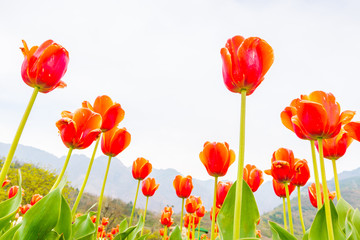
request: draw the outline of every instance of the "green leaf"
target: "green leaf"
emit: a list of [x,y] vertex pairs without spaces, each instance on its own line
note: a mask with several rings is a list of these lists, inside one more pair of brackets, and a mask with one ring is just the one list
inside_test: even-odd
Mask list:
[[126,218],[124,219],[123,220],[119,225],[119,231],[120,233],[125,231],[128,227],[127,219]]
[[140,237],[136,238],[136,240],[145,240],[149,235],[150,234],[145,234],[147,235],[144,235]]
[[0,231],[5,228],[9,225],[10,221],[16,214],[21,204],[22,196],[21,186],[22,178],[20,170],[19,171],[19,189],[16,195],[10,199],[4,201],[0,203]]
[[[276,223],[274,222],[269,221],[270,228],[272,233],[272,239],[275,240],[296,240],[296,237],[292,235],[287,231]],[[319,238],[318,240],[320,240]]]
[[181,233],[179,226],[176,226],[174,230],[172,232],[170,236],[169,240],[182,240]]
[[22,223],[20,223],[11,228],[3,234],[0,238],[0,240],[6,240],[13,239],[13,237],[16,231],[21,227]]
[[346,202],[343,198],[340,198],[340,201],[339,199],[336,206],[336,210],[338,215],[338,221],[340,226],[343,231],[345,227],[345,225],[346,217],[349,209],[350,209],[354,210],[350,204]]
[[352,216],[353,216],[355,211],[354,210],[350,208],[348,211],[345,222],[345,229],[346,239],[349,240],[360,240],[360,235],[359,233],[360,229],[355,228],[352,222]]
[[81,217],[76,218],[75,222],[72,226],[72,238],[76,240],[91,240],[93,236],[95,233],[95,226],[90,217],[92,213],[88,213],[88,214],[80,216]]
[[69,240],[71,236],[72,226],[72,220],[71,211],[69,206],[67,202],[63,196],[62,195],[61,204],[60,217],[56,226],[54,229],[57,233],[62,234],[62,235],[65,240]]
[[49,232],[46,236],[44,240],[57,240],[62,239],[62,235],[61,235],[54,231],[50,231],[52,232]]
[[129,234],[133,232],[135,230],[136,226],[131,226],[133,227],[130,227],[126,229],[122,232],[118,233],[114,239],[115,240],[125,240]]
[[352,223],[356,229],[360,229],[360,212],[357,208],[354,212],[353,216],[352,217]]
[[[327,226],[326,222],[325,209],[325,205],[323,205],[323,206],[317,213],[310,229],[309,238],[309,240],[311,240],[328,239]],[[341,240],[345,239],[345,234],[343,233],[338,220],[338,213],[337,215],[336,209],[332,201],[330,201],[331,215],[333,228],[334,236],[336,240]]]
[[309,235],[310,229],[308,229],[305,233],[302,239],[303,240],[308,240],[309,239]]
[[137,235],[141,230],[144,224],[143,218],[142,215],[140,215],[138,223],[135,225],[135,229],[133,229],[133,232],[132,230],[127,239],[128,240],[135,240]]
[[[260,215],[256,203],[255,198],[252,191],[248,185],[245,181],[243,181],[242,198],[242,202],[243,202],[241,210],[241,218],[242,220],[240,224],[240,238],[256,238],[256,229],[257,223],[260,219]],[[217,219],[220,234],[222,239],[232,239],[233,235],[233,224],[235,203],[236,185],[236,181],[230,189],[219,213]]]

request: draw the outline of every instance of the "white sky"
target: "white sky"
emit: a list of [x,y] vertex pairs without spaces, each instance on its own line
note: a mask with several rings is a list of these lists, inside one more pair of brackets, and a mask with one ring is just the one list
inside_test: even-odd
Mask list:
[[[334,93],[343,110],[348,109],[360,111],[359,78],[358,74],[360,49],[360,4],[356,1],[277,1],[189,0],[73,1],[0,1],[0,90],[0,108],[2,115],[0,122],[0,142],[11,143],[32,91],[21,79],[20,70],[23,59],[20,49],[22,39],[26,40],[29,46],[38,45],[50,38],[66,48],[71,53],[68,71],[63,79],[69,86],[64,89],[57,89],[47,94],[39,94],[20,141],[21,144],[37,147],[59,156],[65,155],[67,151],[58,134],[55,125],[62,110],[75,111],[85,99],[92,103],[97,96],[105,94],[121,104],[125,111],[125,118],[121,125],[126,127],[132,135],[131,145],[118,157],[128,166],[139,156],[149,159],[155,168],[174,168],[185,174],[202,179],[210,178],[198,157],[205,141],[227,141],[232,149],[238,152],[240,95],[229,92],[224,85],[221,72],[222,64],[220,51],[227,39],[235,35],[257,36],[266,40],[274,49],[275,61],[262,84],[247,100],[246,131],[246,163],[254,164],[261,169],[269,169],[272,152],[281,147],[293,149],[296,157],[311,160],[309,143],[299,139],[281,124],[280,113],[293,99],[316,90],[321,90]],[[360,168],[360,143],[354,142],[343,159],[338,162],[338,171]],[[237,167],[235,163],[230,169],[227,179],[235,180]],[[93,146],[89,150],[75,151],[90,156]],[[332,178],[332,170],[329,163],[327,177]]]

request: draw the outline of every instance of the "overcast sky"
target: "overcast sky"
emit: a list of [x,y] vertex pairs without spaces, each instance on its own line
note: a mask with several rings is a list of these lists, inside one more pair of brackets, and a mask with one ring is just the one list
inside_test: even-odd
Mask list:
[[[47,94],[39,94],[20,141],[21,144],[32,146],[60,156],[67,154],[67,149],[62,142],[55,124],[63,110],[73,111],[81,106],[82,101],[87,100],[93,103],[97,96],[106,94],[121,104],[125,112],[125,118],[120,126],[128,129],[132,136],[131,145],[117,157],[128,166],[138,157],[145,157],[157,168],[175,168],[183,174],[202,179],[210,179],[198,156],[205,141],[226,141],[238,153],[240,106],[240,95],[228,91],[223,83],[220,51],[228,38],[238,35],[246,37],[257,36],[266,40],[274,48],[275,60],[264,81],[252,95],[247,98],[245,163],[255,164],[261,169],[270,168],[271,154],[280,147],[291,148],[297,158],[304,158],[311,162],[310,143],[299,139],[281,124],[280,113],[293,99],[316,90],[321,90],[334,93],[343,110],[355,110],[360,114],[359,76],[358,71],[360,64],[360,4],[356,1],[276,1],[188,0],[74,1],[0,1],[0,108],[2,115],[0,119],[0,142],[11,143],[32,91],[22,80],[20,73],[23,56],[20,50],[22,39],[26,40],[29,46],[38,45],[50,38],[67,48],[70,55],[68,70],[63,79],[69,86],[64,89],[57,89]],[[337,162],[339,172],[360,167],[360,143],[354,142],[344,157]],[[230,167],[227,179],[236,180],[237,163]],[[88,150],[78,150],[73,153],[90,155],[93,149],[92,145]],[[327,177],[332,178],[331,161],[327,161]],[[360,116],[356,115],[354,119],[360,121]]]

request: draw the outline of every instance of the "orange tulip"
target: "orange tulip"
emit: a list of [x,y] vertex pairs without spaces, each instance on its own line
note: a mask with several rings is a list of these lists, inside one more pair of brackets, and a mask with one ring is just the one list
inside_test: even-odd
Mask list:
[[267,42],[257,37],[252,37],[245,39],[241,36],[235,36],[228,40],[224,48],[221,49],[221,54],[223,62],[223,66],[222,71],[225,85],[232,92],[240,93],[242,89],[246,90],[247,95],[251,95],[264,79],[264,76],[268,71],[274,60],[273,50]]
[[185,204],[185,208],[188,213],[194,213],[199,209],[202,204],[202,202],[200,198],[201,197],[196,197],[192,195],[191,196],[190,195],[188,199],[187,197]]
[[261,238],[262,237],[261,232],[261,230],[256,230],[256,236],[257,238]]
[[182,177],[181,175],[177,175],[174,180],[173,183],[176,193],[179,198],[188,198],[190,195],[192,191],[193,187],[192,181],[192,177],[190,176]]
[[[316,187],[315,183],[312,183],[308,188],[309,196],[311,204],[316,208],[317,208],[317,200],[316,191]],[[335,198],[336,194],[335,192],[329,192],[329,190],[326,191],[328,191],[329,199],[333,200]],[[320,188],[322,204],[324,204],[324,196],[322,184],[320,184]]]
[[119,232],[119,229],[117,228],[112,228],[111,233],[113,235],[114,235]]
[[103,217],[102,220],[101,225],[106,226],[109,222],[109,218]]
[[19,189],[19,186],[13,186],[9,189],[8,193],[8,197],[9,199],[15,196],[17,193]]
[[108,240],[113,240],[114,236],[110,233],[109,233],[106,235],[107,239]]
[[265,170],[265,174],[272,175],[275,180],[282,183],[289,182],[293,177],[295,173],[294,164],[294,155],[292,151],[292,150],[284,148],[280,148],[274,152],[271,161],[271,170]]
[[161,219],[160,222],[161,224],[166,226],[169,227],[173,224],[173,219],[171,217],[173,212],[171,207],[165,207],[163,211],[162,209]]
[[351,123],[347,123],[344,127],[345,131],[349,134],[350,137],[358,141],[360,141],[360,122],[349,122]]
[[39,194],[34,194],[36,195],[33,195],[30,202],[31,206],[32,206],[42,199],[43,197],[43,196]]
[[3,188],[7,185],[10,184],[10,180],[6,178],[8,177],[6,175],[5,178],[2,184],[2,188]]
[[262,184],[264,180],[262,171],[260,170],[254,165],[247,164],[244,169],[243,178],[247,183],[253,192],[256,192],[261,184]]
[[229,147],[228,143],[211,142],[205,142],[203,150],[199,155],[201,161],[204,165],[209,175],[214,177],[219,176],[224,176],[227,172],[229,167],[235,160],[235,154],[233,150],[229,149]]
[[[215,210],[215,221],[216,221],[218,213],[219,213],[220,209],[221,208],[216,207]],[[210,220],[212,220],[213,212],[213,206],[210,211]]]
[[38,87],[40,92],[45,93],[49,92],[53,90],[58,87],[62,88],[66,86],[66,84],[60,80],[66,72],[69,59],[69,55],[66,49],[60,45],[50,40],[45,41],[40,47],[34,45],[29,51],[29,49],[24,39],[23,42],[24,47],[20,48],[25,58],[22,65],[21,72],[22,77],[24,82],[31,87]]
[[101,132],[100,128],[102,119],[100,115],[86,108],[80,108],[73,113],[66,111],[61,112],[62,118],[56,122],[56,125],[59,130],[62,140],[66,147],[70,148],[78,149],[82,149],[86,148],[91,145],[94,140],[98,138]]
[[84,101],[82,104],[83,107],[88,108],[93,111],[100,114],[102,118],[102,124],[100,128],[103,132],[109,131],[110,130],[115,127],[123,120],[125,113],[120,104],[118,103],[114,103],[110,97],[105,95],[103,95],[96,98],[93,107],[88,101]]
[[125,127],[120,129],[116,127],[104,133],[101,142],[101,148],[103,153],[108,156],[115,157],[129,146],[131,140],[131,136],[129,132],[128,132]]
[[[279,182],[274,179],[273,180],[273,188],[276,195],[281,198],[286,198],[286,195],[285,184]],[[291,182],[288,184],[289,192],[289,197],[293,191],[294,191],[295,187]]]
[[164,236],[164,228],[161,228],[159,231],[160,235],[163,236]]
[[19,208],[22,214],[24,214],[33,206],[31,204],[27,204],[25,205],[19,207]]
[[219,181],[217,185],[216,202],[216,206],[220,209],[226,197],[228,192],[230,189],[232,185],[232,183],[230,182],[225,182]]
[[204,216],[206,212],[205,208],[202,204],[196,211],[196,213],[197,217],[201,218],[204,217]]
[[91,220],[94,224],[96,221],[96,215],[94,215],[90,217]]
[[153,196],[155,192],[158,188],[160,184],[156,184],[155,179],[153,178],[147,178],[143,181],[142,182],[142,191],[144,195],[144,196],[149,197]]
[[152,164],[147,160],[145,158],[139,157],[133,163],[132,170],[132,174],[134,178],[138,180],[142,180],[144,179],[151,173],[152,169]]
[[307,161],[304,159],[296,159],[295,157],[295,162],[294,167],[295,173],[291,181],[292,185],[299,186],[303,186],[306,184],[310,177],[310,172]]

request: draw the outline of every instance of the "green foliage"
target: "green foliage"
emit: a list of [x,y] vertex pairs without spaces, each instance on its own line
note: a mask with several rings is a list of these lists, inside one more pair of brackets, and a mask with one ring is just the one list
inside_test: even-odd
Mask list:
[[90,218],[92,213],[87,213],[89,214],[83,215],[77,218],[72,226],[72,236],[74,240],[91,240],[95,232],[95,226],[93,222],[92,222]]
[[292,235],[284,229],[274,222],[269,221],[270,228],[272,232],[272,239],[275,240],[296,240],[296,237]]
[[174,230],[172,232],[169,238],[169,240],[182,240],[181,235],[180,229],[179,226],[176,226]]

